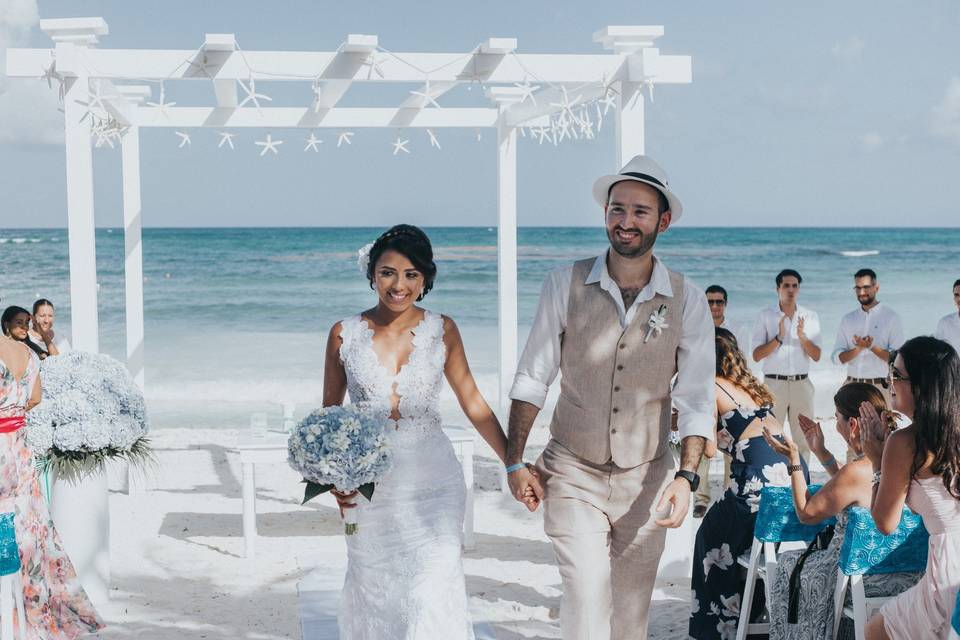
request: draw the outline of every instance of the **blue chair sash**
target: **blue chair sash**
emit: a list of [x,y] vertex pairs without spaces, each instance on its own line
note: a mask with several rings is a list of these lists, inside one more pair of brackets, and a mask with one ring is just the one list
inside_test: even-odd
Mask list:
[[926,568],[929,536],[924,526],[921,517],[904,506],[902,518],[896,530],[889,535],[884,535],[877,529],[869,510],[862,507],[849,507],[848,512],[848,521],[839,561],[839,568],[846,575],[882,574],[886,573],[922,571]]
[[18,546],[16,540],[14,521],[14,512],[0,513],[0,576],[4,576],[16,573],[20,571],[21,565]]
[[[796,514],[791,487],[779,487],[767,486],[762,489],[758,513],[754,529],[754,536],[764,542],[811,541],[823,528],[836,522],[836,518],[830,518],[813,525],[807,525],[800,522]],[[810,494],[816,493],[822,485],[809,485]]]
[[957,598],[952,618],[952,627],[955,632],[960,636],[960,592],[958,592]]

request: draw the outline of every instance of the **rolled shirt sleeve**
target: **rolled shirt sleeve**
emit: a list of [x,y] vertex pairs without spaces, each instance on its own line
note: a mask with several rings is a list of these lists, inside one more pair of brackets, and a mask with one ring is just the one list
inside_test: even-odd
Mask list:
[[807,337],[811,342],[819,348],[821,345],[821,328],[819,316],[816,312],[810,311],[805,324],[804,330]]
[[684,296],[683,329],[677,353],[678,374],[672,393],[673,406],[678,410],[678,428],[681,439],[690,436],[701,436],[710,440],[715,440],[714,406],[715,402],[714,386],[716,365],[714,324],[705,297],[699,288],[685,280]]
[[518,364],[518,368],[509,395],[510,399],[527,402],[542,409],[545,403],[548,390],[558,375],[561,358],[561,338],[565,328],[570,282],[572,275],[572,266],[552,270],[543,283],[537,309],[529,335]]
[[900,349],[905,341],[902,321],[899,315],[892,311],[891,325],[889,335],[889,340],[885,350],[892,351]]
[[834,364],[842,365],[839,359],[840,354],[852,348],[852,343],[845,330],[845,323],[843,318],[839,327],[833,351],[831,355],[831,359]]

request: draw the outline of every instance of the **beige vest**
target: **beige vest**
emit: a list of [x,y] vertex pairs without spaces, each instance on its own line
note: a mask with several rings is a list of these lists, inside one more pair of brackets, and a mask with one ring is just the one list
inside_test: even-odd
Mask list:
[[[575,263],[571,283],[566,326],[561,345],[561,391],[551,423],[551,437],[579,457],[598,465],[612,461],[620,468],[631,468],[657,458],[666,452],[671,416],[670,385],[677,368],[677,351],[682,332],[684,278],[680,274],[669,271],[672,298],[659,294],[639,305],[634,319],[626,329],[621,328],[616,302],[598,283],[584,284],[596,259],[592,258]],[[665,305],[667,327],[644,343],[650,315]]]

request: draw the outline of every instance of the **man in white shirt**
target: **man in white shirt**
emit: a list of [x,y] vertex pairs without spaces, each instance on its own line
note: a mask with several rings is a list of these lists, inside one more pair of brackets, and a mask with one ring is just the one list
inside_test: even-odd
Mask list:
[[784,269],[775,278],[779,303],[761,311],[753,333],[753,359],[762,364],[765,383],[775,397],[774,414],[785,426],[789,422],[791,434],[799,449],[802,457],[808,460],[810,451],[799,423],[799,415],[814,418],[814,387],[809,378],[810,361],[817,362],[821,358],[820,335],[820,323],[817,313],[801,306],[797,302],[802,281],[801,275],[793,269]]
[[[649,607],[667,528],[681,525],[699,481],[696,473],[707,439],[714,439],[715,353],[713,323],[702,291],[653,256],[655,240],[682,214],[681,204],[669,189],[665,172],[647,156],[636,156],[616,175],[600,177],[594,184],[594,197],[603,208],[610,248],[601,255],[554,270],[545,280],[533,324],[512,389],[506,464],[510,489],[518,500],[526,502],[528,488],[545,504],[544,526],[555,550],[562,579],[561,633],[564,640],[623,640],[646,637]],[[551,439],[537,463],[543,486],[522,461],[527,436],[559,371],[562,375],[560,396],[550,425]],[[678,411],[678,426],[682,440],[680,470],[677,474],[667,446],[671,420],[671,403]],[[535,510],[536,499],[526,505]]]
[[[960,352],[960,312],[956,311],[942,318],[939,322],[936,330],[935,337],[948,342],[956,351]],[[960,278],[953,284],[953,294],[954,302],[960,311]]]
[[843,317],[840,324],[832,356],[834,363],[846,365],[847,371],[846,382],[860,382],[873,385],[881,391],[889,407],[891,400],[888,377],[890,352],[899,348],[904,342],[902,323],[897,313],[877,300],[880,287],[876,273],[870,269],[860,269],[854,276],[854,291],[860,306]]

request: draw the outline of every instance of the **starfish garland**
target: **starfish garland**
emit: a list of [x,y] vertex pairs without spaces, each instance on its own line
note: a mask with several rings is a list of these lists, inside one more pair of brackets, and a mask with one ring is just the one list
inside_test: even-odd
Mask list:
[[402,139],[399,135],[393,143],[393,155],[396,156],[399,152],[410,153],[409,149],[407,147],[408,142],[409,144],[409,139]]
[[218,132],[221,138],[218,144],[218,148],[222,148],[225,143],[229,145],[230,149],[234,149],[233,137],[237,134],[225,132]]
[[433,131],[431,129],[427,129],[426,132],[429,138],[430,143],[431,147],[435,147],[439,150],[441,147],[437,138]]
[[429,77],[425,82],[425,86],[423,91],[410,91],[409,94],[422,98],[424,101],[423,107],[429,104],[437,108],[442,108],[431,94]]
[[355,133],[346,131],[342,132],[338,135],[337,148],[340,148],[344,144],[351,145],[352,143],[351,139],[354,134]]
[[535,107],[537,103],[533,92],[540,88],[538,85],[531,85],[528,79],[525,79],[523,83],[514,83],[514,86],[522,90],[522,96],[520,102],[521,105],[529,99]]
[[160,85],[160,96],[158,102],[146,102],[147,105],[157,108],[168,120],[169,116],[167,109],[176,105],[176,102],[166,102],[165,95],[165,85],[161,80]]
[[189,134],[184,132],[176,131],[175,134],[181,138],[180,145],[179,143],[178,148],[182,148],[186,146],[192,146],[192,142]]
[[252,102],[259,113],[262,113],[260,102],[260,100],[272,101],[272,98],[265,94],[257,93],[255,85],[255,80],[251,77],[248,85],[244,84],[243,81],[238,80],[238,82],[247,95],[240,103],[238,106],[240,108],[244,107],[248,102]]
[[319,152],[318,144],[322,144],[323,141],[315,136],[315,132],[311,131],[310,135],[306,142],[306,146],[305,146],[303,151],[305,152],[311,149],[315,152]]
[[283,144],[283,140],[274,140],[269,132],[264,141],[255,141],[255,145],[264,147],[259,155],[262,157],[269,151],[273,152],[274,155],[278,155],[279,152],[277,148],[279,145]]

